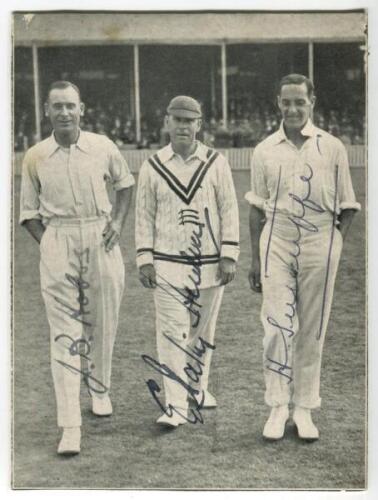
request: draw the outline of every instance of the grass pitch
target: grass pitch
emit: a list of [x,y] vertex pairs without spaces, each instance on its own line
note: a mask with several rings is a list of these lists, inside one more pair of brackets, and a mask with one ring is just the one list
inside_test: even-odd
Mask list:
[[[130,213],[122,241],[126,273],[126,284],[113,360],[112,393],[114,413],[111,418],[98,419],[91,414],[89,398],[83,386],[82,393],[83,422],[81,455],[68,459],[57,456],[56,449],[60,434],[56,426],[55,399],[49,362],[49,331],[39,284],[39,248],[18,224],[20,178],[15,180],[14,285],[14,403],[13,484],[14,488],[111,488],[302,489],[360,489],[365,487],[366,396],[365,315],[365,217],[364,210],[356,216],[344,247],[338,274],[331,317],[324,349],[321,393],[323,402],[321,410],[314,412],[314,420],[320,428],[320,441],[311,444],[303,443],[296,437],[292,423],[288,424],[285,439],[274,444],[263,441],[261,432],[269,412],[263,401],[262,346],[262,328],[259,318],[261,297],[250,291],[247,279],[250,257],[248,226],[248,208],[243,196],[249,185],[249,172],[235,172],[234,177],[239,200],[241,227],[241,255],[236,279],[226,289],[218,322],[210,382],[210,389],[218,399],[218,409],[203,412],[205,424],[184,425],[172,432],[161,431],[154,423],[160,412],[148,392],[145,380],[157,374],[143,363],[140,354],[156,355],[152,294],[139,284],[135,262],[134,235],[134,210]],[[365,201],[365,169],[354,169],[352,174],[356,196],[363,206]]]

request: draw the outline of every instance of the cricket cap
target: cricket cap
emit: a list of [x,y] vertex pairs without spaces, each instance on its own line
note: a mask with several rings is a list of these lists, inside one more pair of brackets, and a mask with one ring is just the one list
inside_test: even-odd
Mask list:
[[178,117],[187,118],[201,118],[202,115],[201,106],[198,101],[193,98],[189,96],[175,96],[170,102],[167,109],[167,113]]

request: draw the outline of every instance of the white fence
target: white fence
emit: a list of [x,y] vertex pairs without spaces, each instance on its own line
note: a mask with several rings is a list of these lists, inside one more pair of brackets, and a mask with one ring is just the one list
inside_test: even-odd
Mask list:
[[[249,170],[250,158],[253,148],[234,148],[232,149],[228,149],[220,150],[228,159],[233,170]],[[132,172],[137,173],[143,161],[156,152],[150,149],[138,150],[122,149],[121,151],[125,158]],[[356,145],[354,146],[346,146],[351,167],[364,167],[366,162],[365,157],[365,146]],[[21,152],[19,153],[15,153],[14,160],[14,175],[21,175],[21,167],[24,154],[25,153]]]

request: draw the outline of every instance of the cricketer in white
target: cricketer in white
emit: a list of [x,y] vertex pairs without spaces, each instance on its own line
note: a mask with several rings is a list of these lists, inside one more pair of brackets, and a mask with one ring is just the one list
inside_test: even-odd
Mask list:
[[338,139],[313,125],[309,117],[316,101],[312,81],[302,75],[291,74],[280,81],[278,102],[283,118],[280,129],[258,145],[254,151],[251,166],[251,191],[245,195],[250,205],[250,226],[252,257],[249,279],[252,290],[263,293],[261,317],[264,328],[264,372],[266,387],[265,402],[272,409],[263,431],[264,438],[272,440],[281,439],[284,435],[286,422],[289,417],[289,402],[294,404],[293,418],[300,438],[309,441],[318,440],[319,432],[312,420],[311,410],[319,407],[321,402],[319,393],[322,351],[331,309],[334,285],[343,242],[355,212],[360,209],[353,190],[345,147]]
[[[40,245],[40,266],[41,288],[50,328],[51,354],[51,366],[56,397],[58,426],[64,429],[58,448],[58,454],[75,454],[81,451],[81,437],[80,380],[82,376],[92,398],[92,412],[98,416],[109,416],[113,412],[109,395],[113,348],[117,330],[118,317],[124,286],[124,267],[119,240],[131,202],[134,180],[118,148],[107,137],[80,130],[79,125],[84,109],[79,89],[71,82],[59,81],[51,85],[45,107],[46,116],[50,118],[54,130],[51,136],[32,147],[25,155],[22,176],[20,221]],[[116,193],[114,214],[111,218],[112,206],[108,198],[106,186],[108,180]]]
[[[199,341],[214,345],[215,327],[225,285],[234,278],[239,251],[239,233],[238,206],[230,167],[225,157],[195,139],[201,125],[201,108],[196,100],[187,96],[177,96],[170,102],[165,119],[171,142],[146,161],[141,167],[138,184],[136,207],[136,233],[137,263],[142,284],[147,288],[153,288],[156,313],[157,345],[159,362],[165,365],[183,381],[198,390],[197,404],[201,400],[201,407],[216,407],[216,400],[208,390],[209,371],[213,348],[206,349],[202,357],[202,367],[200,376],[193,376],[193,370],[188,370],[186,350],[195,349]],[[188,392],[184,385],[171,377],[164,377],[165,410],[157,423],[174,427],[187,421],[188,407]]]

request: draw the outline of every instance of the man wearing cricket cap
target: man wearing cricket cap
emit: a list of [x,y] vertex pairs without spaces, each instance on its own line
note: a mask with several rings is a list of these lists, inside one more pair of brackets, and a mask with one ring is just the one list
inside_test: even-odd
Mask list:
[[[195,139],[201,127],[202,115],[200,103],[190,96],[176,96],[168,105],[165,124],[170,136],[170,144],[145,161],[140,171],[136,205],[136,232],[137,262],[141,282],[144,287],[153,289],[156,313],[157,343],[159,363],[168,369],[170,376],[163,375],[165,403],[159,400],[159,387],[148,384],[151,393],[163,412],[156,423],[173,427],[196,420],[192,416],[203,408],[212,408],[216,406],[216,399],[208,390],[208,385],[211,356],[215,347],[214,342],[215,327],[225,285],[234,278],[239,250],[239,229],[237,201],[230,167],[225,157]],[[194,400],[195,410],[189,408],[188,399]]]

